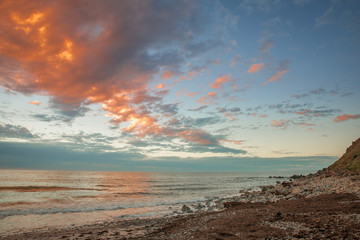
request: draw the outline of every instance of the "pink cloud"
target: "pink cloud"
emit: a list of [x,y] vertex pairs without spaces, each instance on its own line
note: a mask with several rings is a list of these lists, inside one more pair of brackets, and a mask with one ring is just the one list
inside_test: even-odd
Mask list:
[[227,75],[217,78],[214,83],[211,84],[210,87],[216,89],[222,88],[223,86],[226,82],[230,82],[232,80],[231,78],[231,74],[227,74]]
[[284,76],[286,73],[290,71],[290,69],[288,65],[290,64],[290,61],[282,61],[280,64],[280,65],[274,76],[273,76],[261,85],[265,85],[272,82],[276,82],[281,80]]
[[232,143],[238,145],[241,145],[245,142],[242,140],[221,140],[219,141]]
[[162,78],[165,80],[167,80],[174,76],[174,73],[173,72],[169,70],[165,70],[162,75]]
[[165,87],[165,84],[161,83],[159,85],[158,83],[155,87],[158,89],[161,89]]
[[302,111],[294,112],[295,114],[300,115],[307,115],[313,112],[310,110],[304,110]]
[[290,70],[279,70],[281,71],[277,71],[276,74],[269,79],[265,82],[262,84],[265,85],[269,83],[278,81],[282,79],[282,77]]
[[38,101],[32,101],[30,102],[29,103],[29,104],[38,105],[42,104]]
[[338,116],[334,119],[334,122],[338,122],[336,123],[346,121],[351,119],[355,120],[353,119],[358,119],[360,118],[360,114],[354,114],[356,115],[350,114],[346,114]]
[[296,125],[301,126],[315,126],[315,124],[302,122],[301,123],[297,123]]
[[255,73],[261,70],[262,68],[263,70],[264,64],[265,63],[259,63],[251,65],[248,71],[246,72],[251,73]]
[[199,71],[189,71],[188,74],[190,77],[194,77],[199,74]]
[[232,120],[233,121],[237,120],[236,116],[234,114],[226,112],[222,113],[224,114],[224,116]]
[[189,97],[195,96],[196,95],[200,93],[199,91],[195,92],[192,92],[194,93],[188,92],[186,92],[185,95]]
[[185,92],[189,89],[184,89],[177,91],[175,94],[180,97],[181,96],[185,94]]
[[286,128],[287,124],[286,121],[282,120],[276,121],[277,120],[272,120],[272,122],[271,126],[275,127]]
[[[48,5],[41,1],[19,1],[2,1],[0,11],[1,30],[0,39],[1,58],[0,73],[0,85],[12,91],[27,94],[45,94],[49,96],[55,107],[61,110],[77,110],[92,104],[100,104],[110,117],[113,124],[129,124],[122,130],[142,136],[152,134],[173,136],[205,143],[207,135],[195,130],[189,130],[176,134],[160,126],[158,120],[161,116],[154,116],[147,111],[139,110],[150,102],[163,100],[158,96],[150,96],[147,92],[149,81],[159,74],[159,70],[170,66],[168,59],[156,61],[149,61],[148,51],[157,41],[173,43],[175,39],[182,44],[186,44],[188,40],[187,32],[192,30],[185,21],[189,21],[188,17],[184,17],[184,12],[190,15],[196,12],[197,6],[189,8],[189,4],[184,2],[178,2],[174,5],[168,4],[160,9],[154,4],[140,4],[136,1],[107,1],[103,4],[93,1],[89,4],[78,1],[51,1]],[[170,71],[164,71],[161,76],[167,80],[175,74]],[[194,76],[199,72],[188,72],[189,76]],[[160,83],[156,88],[161,89],[166,85]],[[164,50],[167,46],[157,48],[159,52]],[[131,21],[132,27],[127,27]]]
[[198,130],[188,129],[189,130],[185,130],[178,133],[176,134],[182,138],[186,139],[186,140],[198,143],[202,145],[218,145],[218,141],[213,139],[209,134],[202,130]]
[[[202,97],[196,101],[201,104],[206,104],[211,105],[216,103],[211,99],[215,99],[214,98],[216,99],[216,95],[209,95],[205,97]],[[210,93],[212,93],[211,91]]]
[[213,97],[217,95],[216,94],[215,92],[209,92],[208,95],[209,96]]

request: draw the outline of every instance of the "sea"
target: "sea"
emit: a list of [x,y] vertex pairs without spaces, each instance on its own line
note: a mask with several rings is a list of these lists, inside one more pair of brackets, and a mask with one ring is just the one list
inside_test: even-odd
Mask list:
[[[239,195],[239,190],[257,190],[259,186],[273,184],[280,179],[283,180],[290,176],[300,172],[257,172],[247,173],[243,172],[223,173],[215,172],[211,173],[179,172],[160,173],[156,172],[107,172],[85,171],[54,171],[32,170],[0,170],[0,236],[24,232],[81,226],[127,219],[169,216],[178,214],[183,204],[191,205],[221,198],[226,198]],[[285,178],[276,178],[278,175]]]

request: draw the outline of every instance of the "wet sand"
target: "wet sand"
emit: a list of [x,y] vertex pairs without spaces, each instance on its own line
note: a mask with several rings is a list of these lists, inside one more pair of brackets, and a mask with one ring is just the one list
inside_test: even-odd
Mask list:
[[197,213],[169,218],[125,220],[120,220],[116,222],[58,230],[53,230],[45,232],[33,232],[5,237],[4,239],[84,239],[212,239],[216,240],[225,239],[360,239],[360,199],[357,195],[348,193],[338,194],[334,193],[321,195],[310,198],[300,198],[293,200],[282,200],[278,202],[257,203],[231,202],[225,203],[225,209],[221,211],[204,213]]

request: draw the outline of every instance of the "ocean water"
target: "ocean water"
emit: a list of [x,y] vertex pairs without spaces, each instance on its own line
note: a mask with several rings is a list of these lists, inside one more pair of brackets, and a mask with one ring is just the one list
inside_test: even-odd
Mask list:
[[112,221],[123,219],[175,215],[182,205],[238,195],[240,189],[255,189],[262,185],[274,184],[278,179],[268,176],[291,176],[295,172],[249,173],[161,173],[125,172],[56,171],[15,170],[0,170],[0,236],[15,233],[43,229],[76,226]]

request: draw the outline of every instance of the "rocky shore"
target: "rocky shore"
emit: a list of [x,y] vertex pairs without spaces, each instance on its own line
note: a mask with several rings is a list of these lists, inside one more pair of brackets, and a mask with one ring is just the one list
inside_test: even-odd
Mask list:
[[211,239],[215,240],[230,239],[360,239],[360,172],[357,167],[360,160],[360,138],[349,147],[344,155],[335,163],[327,168],[306,176],[294,176],[290,178],[276,177],[280,180],[277,184],[270,186],[263,186],[255,190],[240,191],[238,195],[230,198],[210,200],[206,202],[189,205],[184,205],[180,208],[174,210],[173,214],[162,218],[137,219],[129,221],[121,221],[67,229],[42,232],[35,232],[10,236],[3,239],[155,239],[173,239],[177,240],[200,239]]

